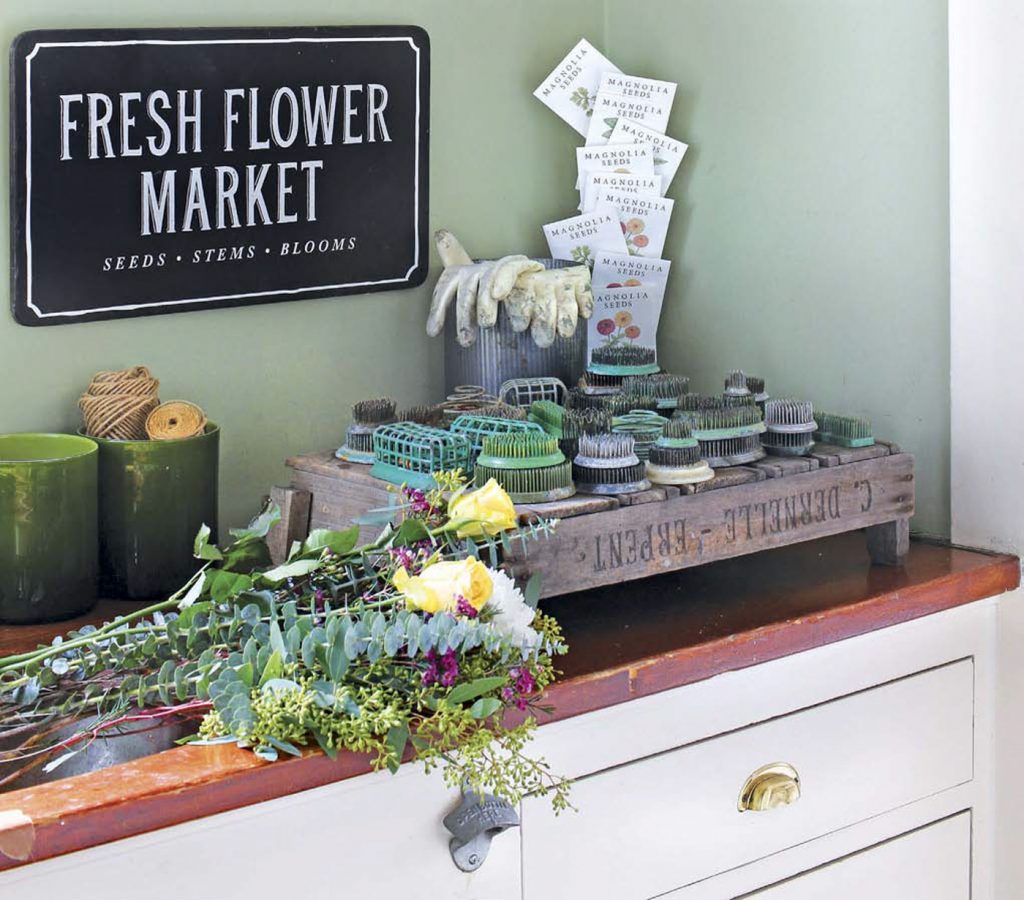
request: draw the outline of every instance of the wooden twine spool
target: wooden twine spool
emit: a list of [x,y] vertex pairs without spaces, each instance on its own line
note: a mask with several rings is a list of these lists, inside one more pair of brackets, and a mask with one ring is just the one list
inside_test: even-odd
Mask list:
[[169,401],[161,404],[150,412],[145,422],[145,431],[151,440],[177,440],[194,437],[203,433],[208,420],[202,409],[196,405],[186,401]]
[[86,392],[78,402],[83,415],[85,433],[90,436],[115,440],[142,440],[146,438],[145,424],[148,414],[159,405],[158,391],[159,383],[145,366],[137,366],[130,369],[118,371],[107,371],[96,373]]

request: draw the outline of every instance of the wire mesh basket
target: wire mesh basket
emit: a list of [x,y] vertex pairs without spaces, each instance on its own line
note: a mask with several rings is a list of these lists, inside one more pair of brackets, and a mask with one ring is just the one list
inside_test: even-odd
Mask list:
[[472,443],[466,436],[410,422],[402,422],[379,427],[373,434],[374,459],[370,475],[395,484],[404,484],[421,489],[430,489],[437,485],[432,473],[457,469],[469,472],[472,466]]
[[484,438],[497,434],[524,433],[545,434],[541,425],[526,421],[468,414],[464,414],[456,418],[450,427],[450,433],[464,436],[470,441],[471,447],[470,466],[466,470],[469,475],[482,450]]
[[536,378],[520,378],[507,380],[500,387],[498,395],[500,400],[508,404],[520,407],[529,407],[536,401],[549,401],[559,405],[563,405],[567,391],[566,385],[561,379],[553,377],[538,377]]

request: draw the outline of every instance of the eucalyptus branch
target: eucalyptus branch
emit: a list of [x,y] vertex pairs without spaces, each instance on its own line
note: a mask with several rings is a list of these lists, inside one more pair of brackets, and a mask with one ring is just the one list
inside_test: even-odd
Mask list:
[[[553,656],[566,651],[555,622],[532,611],[528,602],[507,575],[496,570],[503,549],[548,535],[554,523],[541,521],[500,534],[486,528],[487,503],[495,503],[502,528],[516,520],[511,502],[496,485],[472,500],[473,517],[448,513],[463,495],[458,474],[441,473],[438,489],[408,505],[400,526],[386,528],[376,540],[356,547],[358,531],[313,530],[282,565],[270,566],[264,539],[277,514],[268,508],[224,550],[209,542],[210,529],[201,528],[194,549],[203,566],[172,597],[34,650],[0,659],[0,732],[21,742],[0,759],[23,759],[29,769],[53,753],[64,751],[47,768],[54,768],[122,725],[158,723],[173,715],[204,713],[199,736],[210,739],[230,738],[269,760],[313,742],[332,755],[341,748],[373,754],[378,764],[396,769],[409,747],[428,766],[440,761],[478,785],[488,781],[506,797],[550,789],[542,761],[528,761],[522,752],[530,726],[503,727],[501,714],[510,707],[522,708],[554,678]],[[70,735],[59,736],[69,720],[83,721]],[[553,780],[559,797],[565,784]]]

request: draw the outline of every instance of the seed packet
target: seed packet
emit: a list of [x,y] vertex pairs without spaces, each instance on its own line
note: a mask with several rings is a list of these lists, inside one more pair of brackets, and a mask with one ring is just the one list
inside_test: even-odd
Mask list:
[[600,287],[595,283],[593,287],[594,311],[588,322],[588,359],[596,347],[646,347],[657,351],[657,332],[664,296],[664,284],[659,287],[637,286],[613,288]]
[[666,194],[671,183],[688,148],[687,144],[669,137],[639,122],[621,116],[616,122],[608,141],[609,145],[637,143],[646,143],[652,145],[654,160],[654,172],[662,178],[662,197]]
[[628,173],[619,173],[602,169],[590,171],[585,175],[581,189],[581,202],[580,209],[585,212],[592,211],[597,201],[598,192],[605,189],[656,197],[661,196],[661,178],[657,175],[636,175]]
[[616,214],[620,223],[629,254],[657,258],[661,258],[674,204],[673,200],[661,197],[654,197],[605,189],[598,192],[595,208],[597,212],[607,212]]
[[653,175],[653,151],[649,145],[641,144],[623,144],[614,146],[582,147],[576,148],[578,173],[576,188],[581,188],[584,175],[588,172],[601,169],[619,173]]
[[638,122],[663,135],[667,128],[676,89],[675,83],[624,75],[620,73],[605,73],[601,80],[587,131],[586,146],[598,146],[608,143],[619,117],[624,117]]
[[601,76],[607,72],[619,73],[619,69],[585,39],[581,39],[534,92],[535,96],[582,135],[586,136]]
[[595,255],[592,277],[593,290],[609,288],[636,287],[645,287],[664,293],[672,262],[664,259],[658,259],[605,252],[601,252]]
[[580,264],[593,263],[594,255],[600,251],[627,252],[624,236],[614,213],[604,212],[580,215],[544,225],[543,229],[548,243],[550,255],[553,259],[570,260]]

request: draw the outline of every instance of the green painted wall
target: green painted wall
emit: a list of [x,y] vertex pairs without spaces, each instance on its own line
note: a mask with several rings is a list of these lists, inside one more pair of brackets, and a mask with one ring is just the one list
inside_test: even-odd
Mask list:
[[[338,445],[353,401],[387,392],[406,405],[436,399],[442,388],[442,347],[423,333],[433,274],[419,290],[43,328],[19,327],[10,315],[7,278],[0,279],[0,431],[74,429],[80,424],[76,401],[95,370],[147,363],[161,380],[161,396],[196,400],[222,425],[222,525],[246,521],[272,484],[286,481],[283,460],[292,453]],[[445,225],[457,231],[472,252],[488,256],[510,247],[540,254],[544,245],[540,224],[562,215],[561,188],[574,180],[573,134],[531,96],[533,88],[582,33],[600,44],[601,19],[587,27],[588,0],[559,3],[557,15],[545,15],[552,5],[541,0],[517,1],[515,14],[498,0],[446,0],[429,4],[398,0],[288,0],[174,0],[41,0],[29,3],[0,2],[0,40],[5,48],[19,31],[51,27],[133,27],[413,23],[427,28],[432,42],[431,229]],[[0,191],[0,271],[8,271],[7,191]],[[0,168],[8,169],[7,115],[0,116]],[[7,67],[3,65],[2,97],[8,96]]]
[[692,144],[669,195],[678,200],[665,252],[674,266],[660,337],[661,356],[672,369],[692,376],[698,390],[719,389],[727,367],[764,375],[774,396],[809,396],[820,407],[869,413],[879,435],[894,439],[917,456],[917,531],[949,534],[949,347],[947,8],[936,0],[649,0],[642,4],[609,4],[607,53],[623,71],[680,82],[669,133]]
[[[945,4],[934,0],[652,0],[640,5],[592,0],[434,0],[359,0],[355,2],[255,0],[42,0],[0,7],[0,36],[6,45],[21,30],[44,27],[414,23],[426,27],[432,38],[431,225],[452,227],[476,255],[545,251],[540,224],[572,213],[575,134],[531,97],[532,89],[581,35],[604,48],[623,70],[681,82],[669,132],[692,145],[671,193],[679,202],[666,251],[676,266],[662,332],[662,356],[673,369],[692,375],[697,389],[716,390],[726,369],[736,365],[767,376],[772,393],[809,395],[820,405],[869,413],[879,433],[897,439],[918,455],[918,530],[948,534],[948,176]],[[222,509],[225,525],[246,519],[269,486],[286,478],[281,462],[290,453],[337,444],[353,400],[388,391],[406,404],[436,398],[441,388],[441,349],[421,332],[432,280],[415,291],[39,329],[22,328],[0,310],[0,431],[75,428],[75,400],[94,370],[147,362],[163,381],[162,396],[195,399],[223,424]],[[0,128],[0,165],[7,166],[6,116]],[[7,260],[7,235],[0,239],[0,260]],[[0,223],[9,219],[3,194]]]

